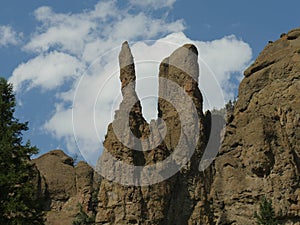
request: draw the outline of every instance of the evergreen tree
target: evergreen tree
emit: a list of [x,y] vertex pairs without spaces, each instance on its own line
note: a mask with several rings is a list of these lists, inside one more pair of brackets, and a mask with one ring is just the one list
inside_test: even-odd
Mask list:
[[73,221],[73,225],[91,225],[95,224],[95,215],[89,216],[86,212],[85,213],[81,204],[78,204],[79,210],[79,211],[76,216],[75,220]]
[[254,216],[256,219],[258,225],[276,225],[278,224],[276,219],[274,210],[272,206],[272,201],[267,199],[264,197],[263,197],[260,203],[260,208],[259,213],[256,212],[255,211]]
[[29,141],[25,144],[23,144],[22,137],[22,132],[28,130],[28,123],[20,123],[19,120],[14,117],[15,105],[15,98],[12,85],[7,82],[4,78],[0,78],[0,159],[0,224],[7,225],[34,225],[43,224],[43,216],[41,208],[37,198],[37,192],[34,187],[32,179],[36,177],[36,171],[30,161],[30,156],[37,153],[38,149],[31,146]]

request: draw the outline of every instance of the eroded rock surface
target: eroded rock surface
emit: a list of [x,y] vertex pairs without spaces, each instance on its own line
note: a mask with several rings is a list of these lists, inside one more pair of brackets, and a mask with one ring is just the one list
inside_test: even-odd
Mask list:
[[245,77],[241,83],[239,89],[238,100],[235,107],[232,121],[228,124],[225,137],[221,151],[215,162],[215,175],[211,193],[215,212],[215,223],[220,224],[256,224],[252,214],[259,208],[259,199],[264,196],[272,200],[277,217],[282,224],[300,224],[300,186],[299,182],[300,164],[300,63],[300,29],[296,29],[283,36],[275,42],[268,44],[253,64],[245,72]]
[[[104,144],[105,149],[97,166],[101,174],[105,173],[107,179],[103,179],[100,187],[98,212],[96,220],[96,224],[121,224],[172,225],[197,224],[201,220],[208,222],[211,218],[207,212],[207,187],[203,181],[203,173],[199,172],[198,168],[200,157],[203,153],[206,141],[204,122],[205,118],[202,111],[202,96],[198,88],[199,67],[198,62],[198,53],[195,46],[188,44],[178,49],[161,63],[159,75],[159,88],[158,115],[159,119],[148,124],[143,117],[140,103],[135,91],[135,74],[133,57],[126,41],[122,47],[119,57],[120,65],[120,78],[122,85],[123,100],[115,114],[114,122],[109,125]],[[121,165],[121,161],[131,165],[154,168],[158,173],[149,175],[144,169],[136,170],[134,178],[131,178],[132,174]],[[166,160],[171,156],[177,171],[171,176],[166,175],[169,168],[162,166],[162,168],[155,167],[156,163]],[[159,178],[158,174],[165,174],[167,178],[158,182],[150,183]],[[119,180],[114,177],[120,173],[125,180]],[[183,133],[182,126],[189,127]],[[190,154],[189,150],[195,150],[195,154]],[[119,182],[129,182],[127,186]],[[138,149],[144,151],[137,151],[133,149]],[[124,119],[129,122],[123,123]],[[126,129],[127,125],[131,129]],[[118,134],[120,129],[122,133]],[[114,159],[110,160],[113,155]]]
[[54,150],[38,158],[33,160],[39,171],[40,177],[39,188],[41,197],[44,199],[44,209],[46,213],[46,225],[52,225],[71,224],[75,218],[76,215],[79,211],[78,204],[82,205],[84,210],[89,214],[92,214],[91,204],[93,192],[97,190],[100,180],[100,176],[94,172],[93,168],[84,162],[79,162],[75,167],[73,159],[60,150]]
[[[248,225],[256,224],[253,214],[259,209],[260,198],[264,196],[272,200],[279,224],[296,225],[300,224],[300,52],[300,29],[294,29],[275,42],[269,43],[256,60],[245,72],[245,77],[240,85],[238,99],[233,110],[228,117],[224,138],[219,154],[212,165],[203,171],[199,172],[199,165],[204,150],[216,147],[216,143],[208,142],[209,133],[218,135],[209,129],[216,124],[222,129],[222,122],[219,117],[212,126],[211,119],[215,116],[208,112],[203,114],[201,93],[198,88],[198,52],[194,45],[187,44],[175,51],[160,64],[159,81],[158,119],[149,123],[143,118],[141,105],[135,90],[136,80],[134,60],[127,42],[123,44],[119,57],[120,67],[120,77],[123,99],[113,121],[108,127],[104,143],[105,148],[96,169],[104,176],[99,188],[96,225],[196,225],[221,224]],[[88,165],[81,162],[74,166],[73,160],[62,152],[55,150],[34,160],[40,173],[38,184],[41,196],[45,197],[45,207],[47,211],[47,224],[70,224],[78,211],[77,203],[81,203],[88,213],[92,194],[97,187],[98,178]],[[169,168],[162,165],[154,166],[170,157],[175,161],[171,165],[179,171],[171,176],[165,175]],[[147,173],[144,167],[155,169],[159,173]],[[161,182],[153,182],[165,177]],[[185,145],[194,146],[186,149]],[[185,130],[181,127],[190,128]]]

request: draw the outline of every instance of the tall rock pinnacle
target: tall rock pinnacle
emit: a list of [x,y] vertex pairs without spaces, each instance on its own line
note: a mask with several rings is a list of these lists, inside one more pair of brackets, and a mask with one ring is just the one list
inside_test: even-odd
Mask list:
[[[119,56],[120,74],[123,99],[119,108],[115,113],[115,120],[109,125],[104,144],[105,148],[97,166],[104,177],[100,186],[99,199],[99,209],[96,220],[96,224],[126,224],[159,225],[193,224],[200,218],[206,221],[210,220],[205,211],[207,197],[205,189],[203,174],[198,171],[198,166],[205,144],[202,105],[202,96],[198,88],[199,67],[198,62],[198,53],[195,46],[188,44],[178,49],[168,58],[161,62],[159,76],[159,88],[158,113],[159,119],[148,124],[143,117],[140,102],[135,91],[135,84],[136,78],[133,57],[127,42],[124,42]],[[192,190],[198,189],[201,194],[196,197]],[[201,204],[196,204],[199,199],[203,200]],[[190,184],[190,179],[194,179],[196,181]],[[160,167],[157,163],[162,163]]]
[[143,201],[140,187],[131,185],[127,185],[134,183],[139,182],[139,175],[132,176],[132,165],[144,165],[144,157],[142,152],[135,150],[141,148],[140,140],[142,127],[148,126],[142,115],[142,110],[140,102],[135,91],[135,69],[132,55],[127,42],[124,42],[119,56],[120,74],[120,80],[122,84],[122,90],[123,99],[118,109],[115,113],[114,121],[108,127],[107,134],[104,143],[104,151],[96,167],[97,171],[106,178],[101,183],[98,199],[99,197],[98,213],[96,217],[96,224],[138,224],[139,219],[144,217],[143,212]]
[[122,44],[122,46],[121,51],[119,55],[120,76],[121,83],[122,93],[124,95],[123,91],[125,87],[131,86],[130,89],[135,90],[135,80],[136,82],[135,67],[133,57],[127,41]]
[[[198,59],[198,52],[195,46],[190,44],[187,44],[182,47],[174,51],[171,56],[163,60],[160,67],[159,77],[164,79],[159,79],[159,96],[158,105],[159,115],[167,124],[167,126],[170,131],[165,140],[169,149],[173,149],[179,137],[181,131],[180,120],[177,113],[179,109],[175,109],[170,102],[160,96],[172,96],[172,101],[177,102],[184,105],[184,108],[188,108],[192,109],[192,105],[196,107],[198,117],[201,121],[203,118],[203,114],[202,109],[203,99],[198,87],[199,70]],[[189,104],[188,102],[184,102],[180,103],[183,97],[182,93],[178,93],[183,89],[187,95],[191,97],[193,101]],[[182,116],[188,118],[181,118],[181,119],[189,122],[192,127],[194,121],[189,114],[184,113]],[[170,85],[169,82],[174,82],[174,85]],[[180,86],[177,89],[175,85]]]

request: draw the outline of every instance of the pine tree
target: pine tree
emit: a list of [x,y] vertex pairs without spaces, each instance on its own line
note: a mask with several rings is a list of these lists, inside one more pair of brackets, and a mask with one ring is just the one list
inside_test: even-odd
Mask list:
[[272,201],[267,199],[268,198],[263,197],[261,200],[260,204],[260,208],[259,213],[255,212],[254,215],[254,216],[256,219],[258,225],[276,225],[278,224],[276,219],[274,210],[272,206]]
[[7,82],[4,78],[0,78],[0,159],[0,224],[11,225],[36,225],[43,224],[43,216],[41,208],[37,198],[37,193],[33,184],[32,180],[36,175],[36,171],[30,161],[30,156],[37,153],[38,149],[31,146],[29,141],[25,144],[23,144],[22,137],[22,132],[28,130],[28,123],[20,123],[19,120],[14,117],[15,107],[15,98],[12,85]]

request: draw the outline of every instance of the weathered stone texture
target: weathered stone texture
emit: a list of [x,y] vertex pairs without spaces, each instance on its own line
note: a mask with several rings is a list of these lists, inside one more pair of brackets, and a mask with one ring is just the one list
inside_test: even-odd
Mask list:
[[[183,167],[177,174],[159,183],[139,186],[126,186],[104,179],[101,184],[99,195],[99,207],[96,222],[98,224],[124,224],[169,225],[197,224],[200,218],[210,221],[206,213],[207,201],[207,191],[203,181],[203,173],[198,172],[199,158],[205,146],[204,116],[202,110],[202,96],[198,88],[199,69],[198,64],[198,53],[196,47],[192,45],[185,45],[178,49],[160,64],[159,96],[164,96],[158,100],[158,120],[147,123],[142,116],[141,106],[135,91],[135,74],[133,57],[126,41],[122,47],[119,57],[120,65],[120,78],[122,85],[123,100],[115,114],[115,121],[109,125],[104,145],[105,149],[97,167],[103,170],[107,169],[108,177],[113,177],[116,172],[127,176],[126,171],[121,171],[116,160],[109,161],[110,155],[118,159],[133,165],[148,166],[164,160],[172,154],[174,158],[178,159],[178,165]],[[191,143],[194,140],[196,152],[190,162],[183,166],[179,161],[182,160],[187,162],[189,157],[189,148],[174,152],[179,143],[183,146]],[[156,177],[147,177],[142,171],[138,171],[137,182],[149,182]],[[194,132],[182,134],[181,121],[185,120],[185,126]],[[119,124],[122,131],[121,140],[114,129]],[[128,125],[136,139],[124,128]],[[122,123],[123,118],[129,118],[128,124]],[[194,110],[195,114],[185,115],[185,111],[191,112]],[[184,101],[183,91],[189,101]],[[128,110],[128,102],[134,106]],[[139,148],[144,151],[136,151],[132,149]],[[182,142],[178,142],[182,135]],[[166,101],[165,95],[169,97]],[[169,80],[173,85],[168,84]],[[128,148],[130,144],[132,148]]]
[[253,217],[254,211],[258,210],[259,200],[263,195],[272,200],[278,219],[284,224],[299,224],[300,218],[300,198],[299,194],[300,190],[299,178],[300,166],[300,66],[300,30],[296,29],[283,36],[277,41],[268,45],[254,62],[245,72],[245,77],[240,85],[238,99],[235,108],[232,122],[228,124],[221,151],[215,162],[215,173],[213,185],[211,191],[211,196],[215,210],[215,221],[219,224],[255,224]]
[[93,191],[95,191],[100,181],[100,176],[94,172],[93,168],[84,162],[80,162],[75,166],[72,158],[68,156],[60,150],[53,150],[46,154],[41,156],[33,161],[39,171],[40,179],[39,192],[44,201],[44,209],[46,213],[46,225],[51,225],[72,224],[72,222],[79,211],[78,204],[82,205],[84,210],[89,214],[91,214],[90,203],[91,205]]
[[[277,218],[281,224],[300,224],[300,61],[300,29],[294,29],[276,41],[268,44],[252,65],[244,72],[245,76],[239,87],[238,99],[228,117],[226,128],[223,132],[224,138],[218,155],[213,164],[204,171],[199,172],[199,164],[205,148],[209,149],[218,147],[217,143],[208,142],[209,133],[218,137],[218,130],[222,129],[222,116],[203,112],[202,106],[203,100],[198,85],[199,68],[198,63],[198,53],[196,47],[190,44],[185,45],[175,51],[160,64],[159,79],[158,119],[149,123],[143,118],[141,105],[135,90],[136,77],[133,57],[127,42],[123,43],[119,58],[121,88],[123,99],[113,121],[108,127],[104,143],[104,151],[95,170],[106,174],[100,185],[96,221],[97,225],[194,225],[215,224],[250,225],[255,224],[254,213],[259,208],[260,198],[264,196],[272,200]],[[81,203],[88,213],[92,194],[96,189],[98,178],[91,167],[81,161],[74,167],[72,159],[56,149],[34,160],[40,174],[38,181],[40,194],[45,198],[45,207],[47,211],[47,224],[70,224],[78,210],[77,203]],[[161,182],[150,185],[144,185],[158,178],[156,173],[149,177],[141,168],[131,171],[121,166],[120,161],[132,166],[148,167],[167,159],[170,155],[175,160],[173,166],[181,167],[177,173]],[[195,146],[190,149],[184,149],[185,144],[191,146],[196,139]],[[164,174],[167,168],[158,168],[159,174]],[[122,175],[120,180],[114,180],[117,173]],[[219,128],[210,132],[212,125]],[[221,136],[212,140],[220,141]],[[179,145],[181,151],[175,151]],[[189,155],[191,149],[196,151]],[[185,130],[181,127],[190,128]]]

